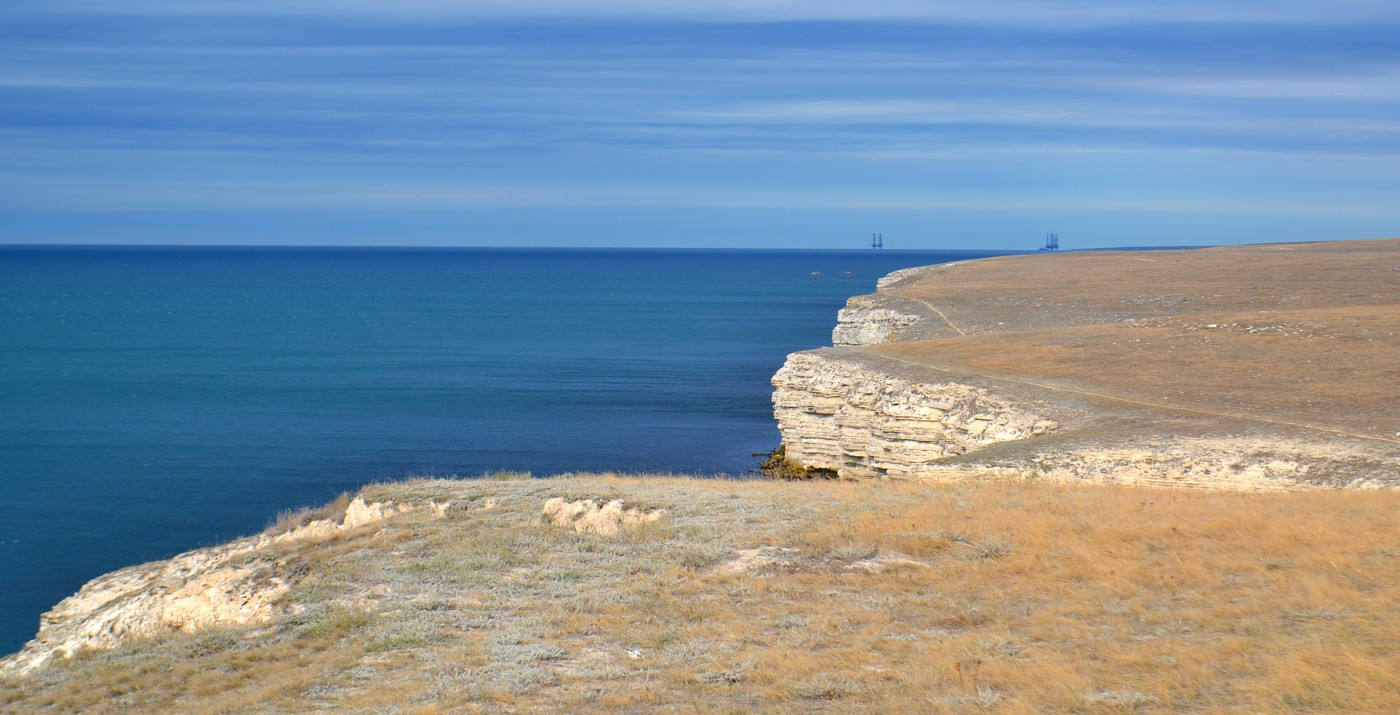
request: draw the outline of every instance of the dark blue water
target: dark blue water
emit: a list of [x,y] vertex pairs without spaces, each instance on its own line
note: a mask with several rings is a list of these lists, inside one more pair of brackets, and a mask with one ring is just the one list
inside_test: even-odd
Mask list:
[[991,254],[966,252],[853,251],[740,251],[37,248],[0,247],[0,482],[6,506],[0,520],[0,653],[13,651],[34,634],[39,614],[99,573],[260,530],[280,510],[323,502],[369,481],[420,474],[473,476],[489,470],[656,472],[744,475],[778,438],[770,412],[768,380],[788,352],[828,344],[836,312],[849,295],[870,292],[879,277],[895,269]]

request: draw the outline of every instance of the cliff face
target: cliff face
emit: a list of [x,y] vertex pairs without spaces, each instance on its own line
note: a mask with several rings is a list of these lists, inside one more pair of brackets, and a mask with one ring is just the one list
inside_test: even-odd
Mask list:
[[216,548],[183,553],[169,560],[125,568],[96,578],[42,616],[37,636],[18,653],[0,661],[0,674],[25,674],[56,658],[65,659],[84,651],[108,650],[128,640],[152,636],[165,631],[195,630],[218,624],[243,625],[267,621],[282,613],[279,602],[290,586],[279,573],[287,564],[267,553],[257,553],[255,540],[244,540]]
[[851,297],[837,315],[837,326],[833,329],[832,344],[837,347],[864,346],[959,335],[959,330],[952,323],[942,319],[927,302],[903,296],[896,291],[899,286],[918,282],[930,276],[959,266],[964,262],[955,262],[936,266],[909,268],[896,271],[880,279],[875,294]]
[[1058,426],[977,387],[954,382],[924,383],[900,379],[840,357],[819,352],[794,353],[773,378],[775,416],[783,436],[786,458],[808,468],[833,470],[843,477],[915,477],[920,466],[998,442],[1023,439],[1052,431]]
[[850,299],[845,307],[838,313],[836,326],[833,331],[832,340],[834,346],[850,346],[885,343],[897,340],[902,329],[921,320],[919,315],[900,311],[882,304],[865,296],[857,296]]

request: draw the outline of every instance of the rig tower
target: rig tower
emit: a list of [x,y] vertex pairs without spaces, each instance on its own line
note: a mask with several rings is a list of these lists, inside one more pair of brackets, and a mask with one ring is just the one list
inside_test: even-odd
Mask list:
[[1046,235],[1046,241],[1044,246],[1039,250],[1044,251],[1059,251],[1058,233],[1050,233]]
[[883,233],[877,233],[872,235],[872,239],[870,245],[872,249],[883,249]]

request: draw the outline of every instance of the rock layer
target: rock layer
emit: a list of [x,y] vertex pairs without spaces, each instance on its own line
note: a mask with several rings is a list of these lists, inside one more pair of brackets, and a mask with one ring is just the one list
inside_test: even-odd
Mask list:
[[820,352],[794,353],[773,378],[775,415],[784,440],[785,458],[808,468],[831,470],[846,478],[889,477],[915,477],[923,466],[994,443],[1050,433],[1058,426],[981,388],[954,382],[924,383],[896,378],[853,361]]
[[833,346],[849,346],[885,343],[898,340],[900,331],[922,319],[919,315],[903,312],[884,305],[866,296],[851,297],[837,316],[838,322],[832,333]]

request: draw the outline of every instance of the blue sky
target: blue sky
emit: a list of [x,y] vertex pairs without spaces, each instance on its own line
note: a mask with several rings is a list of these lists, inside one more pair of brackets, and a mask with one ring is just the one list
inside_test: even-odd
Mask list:
[[86,243],[858,247],[878,230],[891,248],[1036,248],[1045,232],[1058,232],[1066,248],[1314,240],[1400,235],[1400,6],[1395,2],[1178,1],[966,2],[721,0],[448,2],[444,0],[7,0],[0,8],[0,243]]

